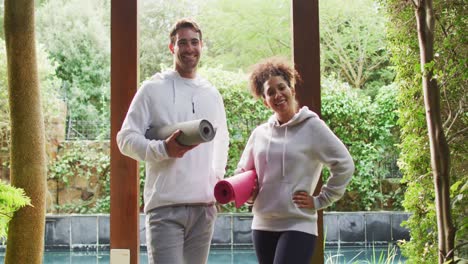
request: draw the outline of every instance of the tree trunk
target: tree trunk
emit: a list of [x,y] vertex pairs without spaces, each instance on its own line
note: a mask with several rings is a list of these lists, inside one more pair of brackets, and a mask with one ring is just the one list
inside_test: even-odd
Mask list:
[[455,231],[452,223],[450,201],[450,151],[444,134],[440,106],[440,92],[438,87],[437,80],[433,78],[433,64],[434,34],[434,18],[432,0],[423,0],[415,1],[415,12],[417,23],[420,52],[420,57],[421,69],[423,73],[422,83],[424,95],[424,100],[426,112],[426,118],[430,143],[431,161],[431,165],[434,179],[438,232],[439,264],[454,259],[454,243]]
[[10,165],[11,171],[11,185],[25,189],[26,195],[31,198],[32,206],[25,207],[17,211],[9,224],[5,264],[23,263],[34,264],[41,264],[43,259],[45,214],[46,168],[45,136],[37,69],[34,28],[34,1],[28,0],[5,0],[4,12],[5,39],[6,43],[11,131]]

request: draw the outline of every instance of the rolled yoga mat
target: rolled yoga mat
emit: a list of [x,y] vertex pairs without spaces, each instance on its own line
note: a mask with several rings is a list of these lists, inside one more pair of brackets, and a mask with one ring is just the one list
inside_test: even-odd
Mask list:
[[234,200],[236,208],[241,207],[248,199],[251,195],[253,189],[255,185],[255,180],[257,175],[255,170],[250,170],[220,181],[215,185],[214,190],[214,194],[217,201],[222,204],[225,204]]
[[145,137],[149,139],[164,140],[177,130],[181,130],[183,132],[176,139],[180,144],[184,145],[189,146],[211,141],[215,136],[216,132],[211,123],[204,119],[195,120],[168,125],[161,128],[151,128],[146,131]]

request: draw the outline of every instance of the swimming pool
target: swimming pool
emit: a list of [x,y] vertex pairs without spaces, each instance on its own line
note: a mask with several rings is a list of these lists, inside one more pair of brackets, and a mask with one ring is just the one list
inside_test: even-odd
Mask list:
[[[77,264],[109,264],[110,260],[109,251],[99,252],[85,252],[55,251],[48,252],[45,252],[43,264],[66,264],[70,263]],[[226,264],[233,263],[252,264],[257,263],[255,253],[251,250],[237,250],[233,251],[229,250],[212,250],[210,253],[208,263],[211,264]],[[146,252],[140,252],[140,264],[148,264]],[[0,253],[0,263],[4,263],[4,253]]]
[[[359,247],[343,247],[339,248],[329,248],[324,251],[325,259],[324,264],[342,264],[349,263],[358,264],[383,263],[377,260],[383,255],[387,256],[389,251],[389,247],[369,247],[365,248]],[[70,263],[77,264],[109,264],[110,260],[109,251],[74,252],[66,251],[47,251],[44,256],[44,264],[66,264]],[[250,249],[236,249],[232,250],[218,249],[214,249],[210,251],[208,264],[256,264],[257,262],[254,251]],[[393,262],[384,262],[390,264],[396,264],[405,263],[405,259],[400,255],[399,251],[389,252],[393,256]],[[146,252],[142,251],[140,254],[140,264],[148,264],[147,259]],[[0,255],[0,263],[4,264],[4,251]]]

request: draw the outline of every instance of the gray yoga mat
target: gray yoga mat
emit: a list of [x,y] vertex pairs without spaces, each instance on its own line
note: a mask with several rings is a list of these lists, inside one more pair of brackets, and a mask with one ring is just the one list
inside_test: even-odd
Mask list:
[[216,132],[211,123],[204,119],[195,120],[168,125],[161,128],[151,128],[146,131],[145,137],[149,139],[164,140],[177,130],[181,130],[183,132],[176,139],[180,144],[189,146],[211,141],[215,136]]

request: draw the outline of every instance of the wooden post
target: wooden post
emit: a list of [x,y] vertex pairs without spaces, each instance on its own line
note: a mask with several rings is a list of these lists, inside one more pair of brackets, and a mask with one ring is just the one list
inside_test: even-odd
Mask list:
[[111,198],[110,231],[110,249],[126,249],[130,251],[130,264],[137,264],[139,259],[139,248],[140,244],[139,233],[139,188],[138,163],[134,160],[122,155],[117,147],[116,136],[122,124],[129,106],[138,87],[138,39],[137,12],[138,0],[111,0],[111,141]]
[[[292,39],[293,43],[293,59],[296,69],[302,77],[303,82],[296,85],[296,96],[301,106],[307,106],[319,115],[321,114],[321,98],[320,75],[320,47],[319,24],[319,0],[292,0],[292,28],[293,35]],[[323,210],[318,210],[318,229],[319,235],[316,246],[312,263],[316,264],[324,262],[323,233]],[[322,179],[320,179],[314,194],[318,194],[322,186]]]

